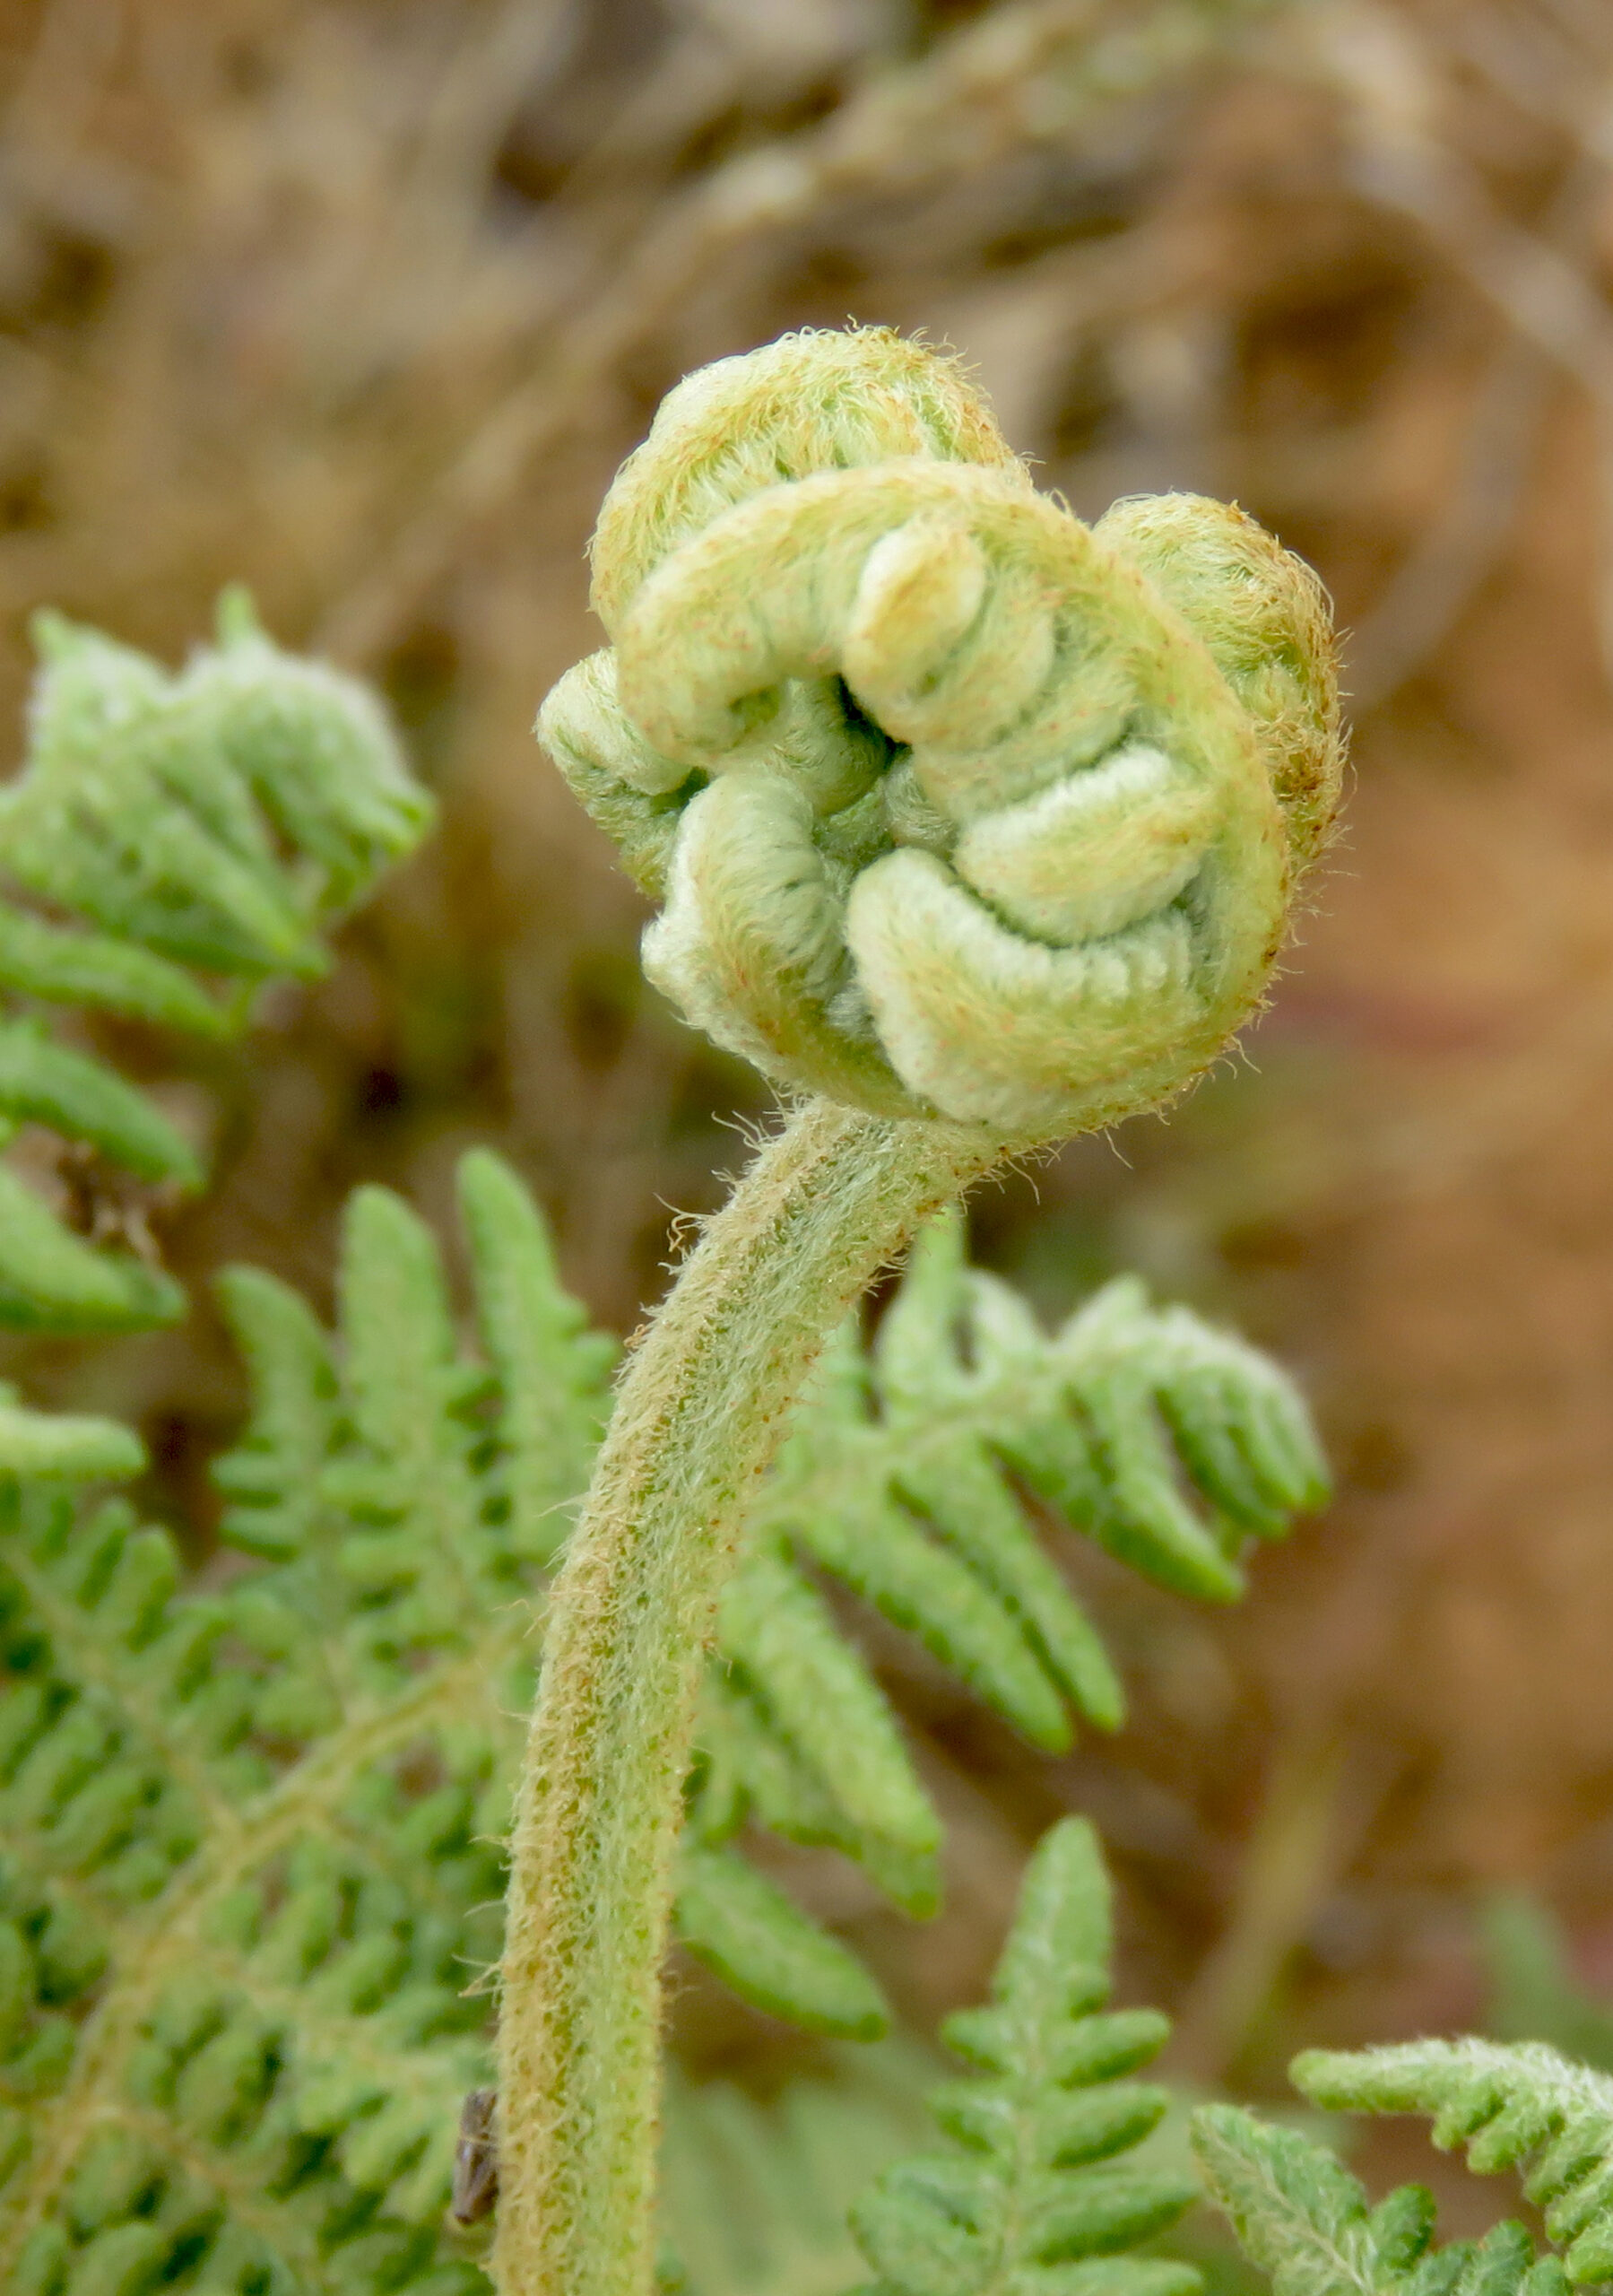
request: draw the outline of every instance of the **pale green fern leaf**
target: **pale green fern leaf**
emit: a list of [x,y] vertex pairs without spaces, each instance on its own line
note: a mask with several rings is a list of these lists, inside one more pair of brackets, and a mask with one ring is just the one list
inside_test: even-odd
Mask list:
[[677,1880],[676,1918],[680,1935],[701,1960],[755,2004],[808,2030],[867,2041],[889,2030],[889,2010],[880,1988],[858,1960],[802,1913],[787,1893],[731,1849],[709,1848],[691,1840],[682,1851]]
[[[259,1271],[230,1270],[221,1291],[253,1373],[255,1409],[246,1440],[214,1469],[230,1500],[224,1537],[272,1564],[237,1601],[238,1629],[275,1672],[262,1693],[273,1727],[296,1739],[339,1727],[355,1694],[388,1681],[400,1655],[458,1645],[481,1593],[476,1555],[480,1525],[496,1524],[507,1574],[499,1598],[507,1608],[554,1556],[584,1487],[603,1416],[603,1383],[616,1351],[559,1289],[542,1217],[515,1175],[492,1155],[475,1151],[463,1161],[458,1181],[485,1359],[462,1351],[437,1248],[428,1228],[396,1197],[380,1187],[357,1191],[344,1222],[338,1334],[329,1341],[298,1296]],[[872,1976],[783,1892],[716,1840],[691,1839],[677,1899],[680,1936],[750,2001],[811,2029],[861,2039],[884,2030],[888,2012]],[[843,1710],[867,1733],[866,1769],[884,1756],[915,1796],[889,1713],[848,1647],[823,1627],[839,1688],[863,1700]],[[501,1834],[508,1771],[499,1765],[477,1818],[480,1831]],[[801,1605],[770,1622],[787,1636],[819,1597],[801,1584]],[[352,1612],[337,1653],[317,1630],[346,1605]]]
[[[913,1628],[1012,1719],[1040,1713],[1044,1743],[1063,1744],[1072,1685],[1114,1720],[1120,1697],[1096,1636],[1031,1535],[1002,1462],[1081,1435],[1077,1396],[1119,1365],[1142,1383],[1140,1419],[1160,1396],[1191,1418],[1195,1374],[1221,1381],[1193,1422],[1232,1452],[1246,1427],[1262,1527],[1279,1526],[1283,1498],[1315,1496],[1320,1474],[1301,1405],[1264,1361],[1195,1322],[1114,1292],[1050,1340],[1006,1287],[966,1269],[955,1224],[928,1237],[890,1309],[872,1357],[849,1332],[831,1353],[758,1508],[747,1559],[723,1595],[690,1790],[689,1849],[677,1902],[678,1934],[749,2000],[816,2031],[863,2037],[884,2022],[878,1987],[839,1945],[735,1854],[745,1822],[842,1851],[907,1911],[934,1910],[941,1827],[887,1700],[811,1575],[842,1554],[842,1578]],[[461,1165],[460,1197],[473,1266],[481,1354],[464,1359],[432,1239],[417,1218],[385,1190],[360,1190],[347,1215],[337,1341],[273,1278],[237,1270],[224,1279],[225,1299],[254,1374],[255,1412],[247,1439],[217,1470],[231,1500],[225,1535],[264,1558],[295,1551],[300,1617],[320,1616],[319,1571],[366,1590],[363,1621],[383,1639],[455,1616],[458,1526],[481,1511],[499,1519],[510,1552],[535,1570],[551,1561],[587,1478],[611,1351],[559,1290],[542,1222],[519,1182],[495,1157],[474,1152]],[[277,1709],[330,1727],[332,1693],[315,1680],[317,1644],[265,1619],[255,1628],[278,1663]],[[958,1534],[950,1541],[905,1498],[922,1483],[953,1510]],[[1137,1441],[1166,1439],[1146,1422]]]
[[1156,1309],[1132,1279],[1112,1284],[1050,1337],[1008,1285],[966,1265],[958,1220],[934,1224],[917,1246],[870,1352],[847,1331],[823,1365],[750,1521],[748,1556],[723,1596],[716,1638],[721,1675],[707,1687],[694,1823],[714,1842],[735,1831],[748,1813],[790,1838],[845,1849],[907,1909],[932,1904],[938,1825],[872,1676],[841,1636],[808,1573],[824,1571],[922,1640],[946,1667],[1033,1743],[1056,1751],[1069,1744],[1075,1713],[1110,1729],[1123,1718],[1123,1692],[1100,1640],[1035,1535],[1024,1492],[1168,1587],[1221,1601],[1241,1590],[1236,1552],[1251,1536],[1276,1536],[1326,1492],[1325,1471],[1303,1405],[1291,1383],[1262,1355],[1179,1308]]
[[20,1331],[57,1334],[110,1333],[172,1320],[184,1311],[184,1296],[173,1280],[134,1256],[97,1248],[68,1230],[39,1195],[13,1171],[0,1165],[0,1326]]
[[1210,2196],[1229,2220],[1248,2258],[1270,2276],[1276,2296],[1565,2296],[1567,2280],[1556,2257],[1537,2257],[1525,2229],[1514,2222],[1498,2225],[1482,2240],[1434,2246],[1435,2203],[1425,2187],[1404,2186],[1371,2209],[1362,2187],[1328,2151],[1293,2129],[1272,2126],[1232,2106],[1210,2104],[1193,2115],[1192,2147]]
[[[938,1909],[940,1824],[882,1703],[884,1743],[873,1742],[877,1759],[889,1756],[892,1809],[875,1828],[857,1824],[817,1770],[804,1760],[731,1668],[720,1660],[709,1666],[703,1684],[698,1745],[691,1779],[690,1830],[695,1838],[716,1846],[730,1838],[748,1818],[793,1842],[833,1848],[854,1861],[895,1903],[915,1918],[925,1918]],[[863,1663],[849,1644],[843,1644],[848,1671],[855,1670],[861,1692],[879,1692]],[[789,1591],[795,1597],[805,1585],[797,1578]]]
[[1307,2052],[1295,2061],[1291,2077],[1308,2097],[1331,2109],[1432,2116],[1434,2142],[1444,2150],[1465,2144],[1470,2167],[1483,2175],[1517,2167],[1528,2197],[1542,2209],[1548,2233],[1563,2250],[1569,2279],[1579,2283],[1613,2277],[1613,2077],[1574,2063],[1547,2046],[1467,2039],[1423,2040],[1353,2053]]
[[603,1415],[606,1351],[542,1274],[529,1208],[508,1177],[473,1161],[463,1185],[510,1281],[498,1309],[507,1359],[558,1370],[544,1406],[566,1434],[546,1492],[531,1448],[538,1402],[506,1413],[491,1372],[460,1348],[435,1245],[412,1213],[379,1190],[355,1198],[343,1233],[341,1331],[333,1347],[297,1297],[264,1275],[232,1274],[226,1297],[251,1354],[258,1411],[224,1473],[239,1570],[210,1589],[184,1590],[173,1544],[118,1504],[84,1511],[38,1482],[1,1492],[0,1628],[0,2283],[26,2296],[77,2296],[172,2283],[230,2296],[473,2296],[475,2241],[445,2224],[461,2099],[487,2077],[488,2005],[474,1980],[498,1957],[504,1817],[534,1660],[532,1569],[508,1463],[523,1458],[522,1490],[549,1540]]
[[[42,662],[31,704],[29,757],[0,798],[0,995],[32,1004],[98,1009],[215,1039],[243,1025],[252,987],[273,974],[317,975],[326,964],[319,929],[366,891],[378,872],[417,843],[430,818],[429,800],[410,779],[376,700],[357,682],[279,651],[262,632],[243,594],[229,594],[221,605],[218,643],[173,676],[137,652],[47,613],[34,624]],[[193,1189],[203,1177],[194,1149],[150,1100],[86,1051],[57,1040],[35,1012],[0,1016],[0,1129],[37,1124],[145,1184]],[[28,1330],[111,1331],[173,1319],[185,1304],[178,1286],[134,1256],[81,1238],[13,1173],[0,1174],[0,1324]]]
[[144,1451],[136,1436],[118,1422],[89,1415],[42,1413],[26,1408],[10,1384],[0,1382],[0,1474],[26,1479],[77,1483],[124,1480],[139,1473],[144,1465]]
[[550,1237],[541,1213],[516,1176],[495,1155],[472,1151],[459,1166],[460,1209],[473,1263],[480,1330],[489,1366],[497,1378],[502,1405],[490,1469],[508,1509],[508,1534],[515,1550],[534,1566],[551,1561],[569,1526],[569,1509],[586,1489],[602,1417],[602,1382],[617,1356],[614,1341],[587,1328],[586,1312],[559,1283]]
[[1191,2266],[1125,2253],[1170,2225],[1194,2196],[1189,2179],[1123,2160],[1164,2116],[1166,2092],[1126,2078],[1155,2055],[1168,2032],[1165,2019],[1145,2010],[1106,2013],[1111,1951],[1109,1890],[1094,1833],[1083,1820],[1066,1819],[1044,1838],[1028,1867],[1014,1925],[993,1981],[989,2005],[949,2018],[942,2038],[975,2070],[935,2093],[932,2109],[961,2149],[951,2154],[906,2160],[887,2171],[852,2211],[854,2233],[877,2274],[877,2296],[1190,2296],[1200,2278]]

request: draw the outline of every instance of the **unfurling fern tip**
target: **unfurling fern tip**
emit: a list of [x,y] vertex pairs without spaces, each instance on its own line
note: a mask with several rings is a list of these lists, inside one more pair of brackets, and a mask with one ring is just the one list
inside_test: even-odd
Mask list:
[[594,601],[613,643],[563,678],[540,716],[541,736],[661,912],[646,935],[646,969],[689,1019],[781,1084],[889,1115],[942,1118],[1019,1141],[1057,1137],[1157,1104],[1198,1074],[1262,1003],[1299,875],[1325,841],[1340,796],[1340,750],[1332,633],[1316,578],[1237,509],[1187,494],[1120,502],[1093,528],[1036,489],[958,367],[884,329],[802,334],[697,372],[672,393],[607,498],[594,544]]

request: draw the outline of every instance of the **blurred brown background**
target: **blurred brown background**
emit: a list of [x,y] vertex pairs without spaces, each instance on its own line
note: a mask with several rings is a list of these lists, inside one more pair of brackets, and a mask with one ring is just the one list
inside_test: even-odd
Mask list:
[[[1289,2046],[1448,2026],[1479,2013],[1473,1908],[1487,1887],[1522,1882],[1566,1918],[1588,1973],[1613,1984],[1613,7],[1599,0],[4,0],[0,22],[0,674],[13,728],[24,697],[27,610],[46,600],[173,658],[203,631],[219,586],[245,578],[276,631],[381,681],[444,807],[442,834],[351,930],[328,984],[275,1002],[247,1047],[200,1059],[130,1036],[120,1046],[209,1129],[220,1184],[165,1231],[198,1310],[178,1335],[16,1359],[30,1394],[134,1413],[161,1460],[155,1498],[207,1531],[206,1460],[233,1422],[239,1384],[204,1298],[211,1268],[249,1256],[327,1299],[336,1209],[356,1178],[386,1178],[442,1216],[455,1154],[481,1137],[516,1156],[556,1219],[568,1281],[620,1328],[660,1287],[672,1209],[710,1206],[759,1087],[678,1025],[637,978],[637,901],[527,733],[547,683],[591,644],[582,545],[609,475],[679,373],[794,325],[888,321],[958,347],[1048,483],[1088,514],[1119,493],[1184,485],[1236,497],[1322,569],[1348,631],[1357,786],[1279,1002],[1247,1050],[1166,1123],[1136,1123],[980,1200],[977,1248],[1054,1310],[1118,1265],[1247,1329],[1308,1381],[1339,1472],[1338,1506],[1257,1566],[1255,1596],[1236,1615],[1192,1614],[1075,1558],[1133,1680],[1136,1719],[1119,1743],[1042,1763],[881,1642],[954,1822],[950,1911],[921,1937],[845,1904],[916,2018],[969,1990],[996,1943],[1020,1848],[1060,1805],[1097,1814],[1125,1876],[1132,1982],[1179,2009],[1183,2065],[1272,2091]],[[742,2048],[747,2028],[696,1989],[684,2017],[698,2046]]]

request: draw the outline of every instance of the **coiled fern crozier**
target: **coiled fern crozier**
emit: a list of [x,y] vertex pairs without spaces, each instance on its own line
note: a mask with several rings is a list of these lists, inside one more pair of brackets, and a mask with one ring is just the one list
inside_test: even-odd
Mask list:
[[749,1503],[809,1368],[863,1287],[928,1214],[1001,1160],[1162,1101],[1205,1067],[1262,1002],[1301,875],[1326,836],[1339,796],[1340,752],[1331,637],[1315,579],[1237,511],[1192,496],[1121,505],[1093,529],[1036,491],[979,398],[952,364],[881,330],[801,335],[704,370],[675,389],[610,492],[594,544],[594,600],[612,645],[561,682],[540,720],[544,740],[663,911],[646,935],[646,966],[690,1018],[802,1099],[702,1239],[633,1355],[554,1598],[514,1831],[499,2042],[501,2203],[494,2276],[509,2296],[643,2296],[651,2278],[661,1968],[703,1663]]

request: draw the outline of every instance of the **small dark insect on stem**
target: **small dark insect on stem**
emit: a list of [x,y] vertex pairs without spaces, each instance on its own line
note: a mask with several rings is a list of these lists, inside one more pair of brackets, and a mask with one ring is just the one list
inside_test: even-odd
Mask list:
[[499,2168],[494,2121],[497,2101],[497,2090],[487,2086],[468,2092],[462,2109],[453,2175],[450,2212],[455,2222],[468,2226],[489,2217],[497,2204],[499,2189]]

